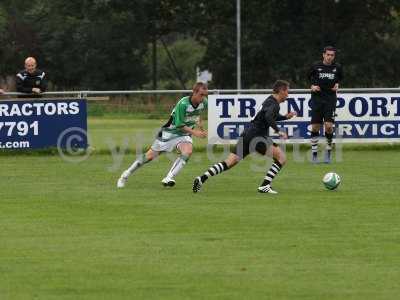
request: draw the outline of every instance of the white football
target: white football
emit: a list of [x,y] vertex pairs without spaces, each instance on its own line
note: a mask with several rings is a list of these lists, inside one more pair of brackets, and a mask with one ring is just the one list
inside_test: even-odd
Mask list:
[[325,174],[322,181],[324,185],[327,189],[332,190],[336,189],[339,185],[341,181],[341,179],[339,175],[333,172],[328,172],[330,173]]

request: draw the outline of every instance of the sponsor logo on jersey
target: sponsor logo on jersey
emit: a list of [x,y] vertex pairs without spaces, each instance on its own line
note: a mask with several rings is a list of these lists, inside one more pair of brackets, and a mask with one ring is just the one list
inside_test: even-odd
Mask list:
[[319,73],[319,78],[322,79],[326,78],[332,80],[334,80],[335,76],[335,74],[329,73]]

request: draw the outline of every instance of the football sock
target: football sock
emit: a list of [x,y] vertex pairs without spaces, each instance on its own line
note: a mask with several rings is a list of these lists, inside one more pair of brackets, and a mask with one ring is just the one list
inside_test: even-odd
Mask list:
[[204,183],[209,177],[217,175],[224,171],[229,169],[225,161],[221,161],[223,162],[217,163],[208,169],[201,177],[201,182]]
[[180,171],[184,166],[189,159],[189,156],[183,155],[181,155],[176,159],[167,175],[167,178],[174,178]]
[[333,133],[327,133],[326,131],[325,136],[327,141],[326,150],[331,151],[332,149],[332,145]]
[[310,138],[311,145],[311,149],[313,156],[316,156],[318,151],[318,140],[319,132],[311,131],[311,140]]
[[130,175],[140,167],[150,161],[151,160],[147,159],[145,154],[142,154],[141,156],[136,159],[134,163],[126,170],[126,175]]
[[274,162],[266,174],[262,183],[260,186],[263,186],[271,184],[271,183],[274,178],[279,172],[281,170],[282,166],[279,161],[275,160],[274,161]]

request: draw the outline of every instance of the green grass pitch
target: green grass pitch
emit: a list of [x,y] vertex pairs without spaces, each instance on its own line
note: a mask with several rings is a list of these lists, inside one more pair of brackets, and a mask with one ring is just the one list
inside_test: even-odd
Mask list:
[[[288,163],[273,183],[278,195],[260,194],[255,191],[271,162],[256,157],[247,159],[231,170],[209,180],[198,195],[191,192],[192,179],[221,158],[222,153],[216,153],[213,161],[207,160],[205,152],[196,152],[179,176],[175,188],[166,189],[159,183],[171,165],[166,156],[145,166],[132,176],[123,190],[116,190],[116,179],[134,158],[133,154],[117,156],[122,164],[115,164],[113,155],[95,153],[81,163],[67,163],[57,155],[0,155],[0,299],[329,299],[397,299],[400,292],[400,209],[399,200],[400,156],[397,150],[343,150],[341,163],[314,165],[305,162],[295,162],[292,153],[288,152]],[[106,149],[111,144],[121,145],[125,138],[131,149],[138,132],[144,132],[144,142],[151,142],[153,131],[161,121],[107,120],[91,119],[92,146],[97,150]],[[327,171],[336,171],[343,180],[337,191],[327,191],[320,181]]]

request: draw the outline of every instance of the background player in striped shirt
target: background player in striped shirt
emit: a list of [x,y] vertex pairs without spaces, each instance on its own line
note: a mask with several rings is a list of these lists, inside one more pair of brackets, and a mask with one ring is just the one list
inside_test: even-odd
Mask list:
[[337,91],[339,87],[339,83],[343,77],[343,73],[341,65],[335,63],[336,48],[330,46],[324,47],[323,56],[323,60],[313,64],[308,73],[308,77],[311,83],[311,136],[312,162],[318,162],[318,139],[320,132],[321,124],[324,123],[325,135],[327,142],[325,154],[325,162],[330,163],[331,159],[331,155],[335,113],[337,98]]

